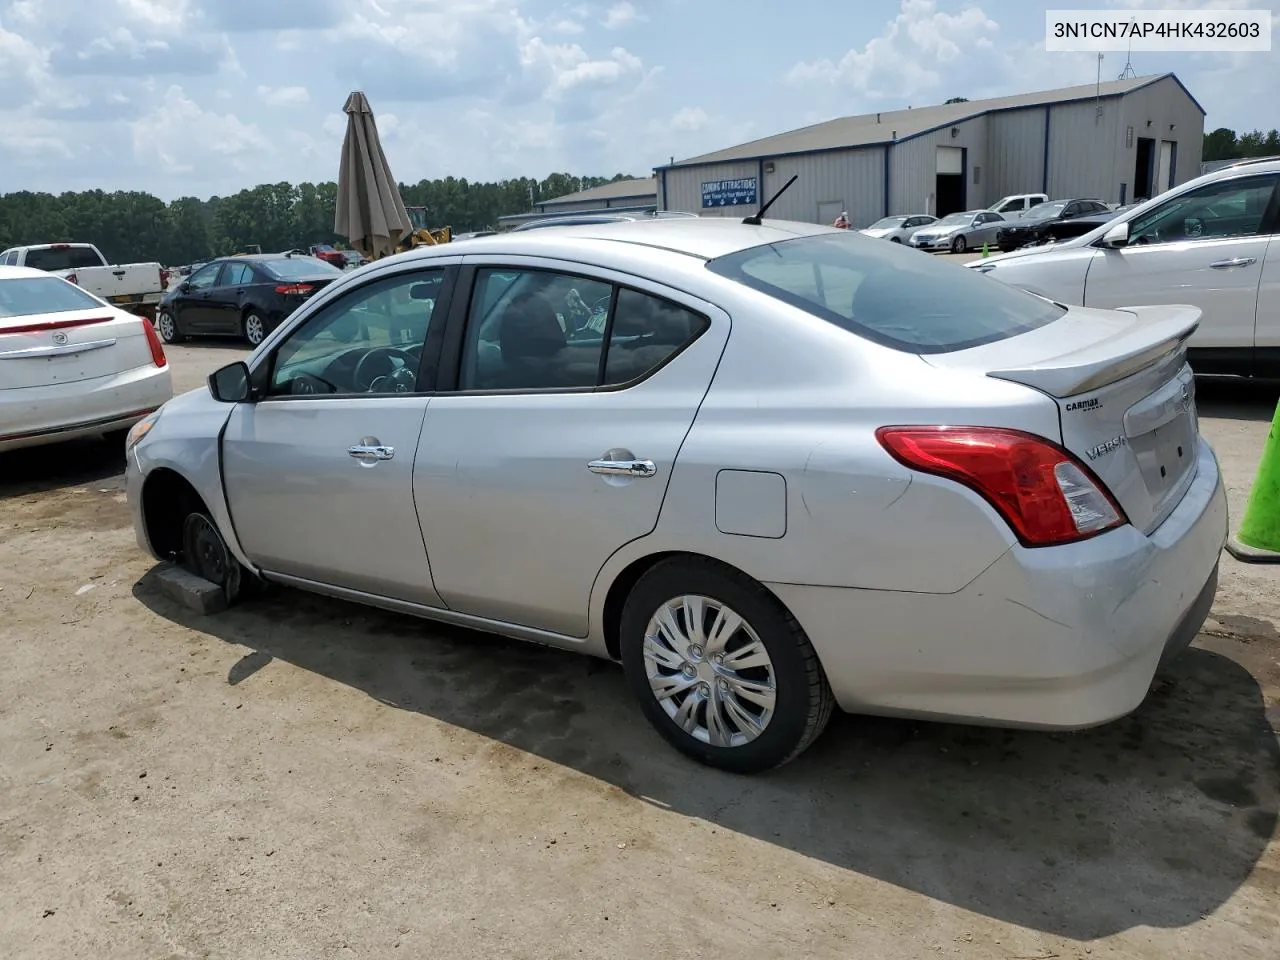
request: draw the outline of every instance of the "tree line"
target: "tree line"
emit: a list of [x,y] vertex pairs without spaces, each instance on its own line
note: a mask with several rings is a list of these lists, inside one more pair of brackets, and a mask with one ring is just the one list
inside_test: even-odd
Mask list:
[[1237,136],[1236,131],[1226,128],[1218,128],[1204,135],[1202,157],[1203,161],[1244,159],[1248,158],[1270,156],[1280,156],[1280,131],[1273,129],[1264,134],[1261,130],[1254,130]]
[[[343,244],[347,241],[333,232],[337,190],[335,182],[294,184],[285,182],[255,186],[226,197],[183,197],[168,203],[146,192],[97,190],[54,194],[23,191],[0,195],[0,250],[21,245],[66,241],[95,243],[112,263],[158,261],[167,266],[186,264],[241,251],[255,243],[265,251],[285,250],[320,243]],[[432,227],[449,226],[457,233],[494,227],[500,216],[528,211],[533,203],[631,177],[623,173],[610,177],[579,177],[557,172],[542,180],[525,178],[483,183],[450,177],[399,185],[405,205],[426,207]]]

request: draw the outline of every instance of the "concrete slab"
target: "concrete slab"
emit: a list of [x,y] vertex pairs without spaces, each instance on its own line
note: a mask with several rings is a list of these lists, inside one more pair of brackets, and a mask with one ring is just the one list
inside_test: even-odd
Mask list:
[[227,599],[221,587],[174,564],[164,564],[154,572],[154,579],[161,592],[166,596],[199,614],[210,614],[222,611],[227,608]]

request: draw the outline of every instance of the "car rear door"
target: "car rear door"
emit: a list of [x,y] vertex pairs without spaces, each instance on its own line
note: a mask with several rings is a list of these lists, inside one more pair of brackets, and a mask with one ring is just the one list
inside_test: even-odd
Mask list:
[[1260,282],[1268,246],[1277,228],[1277,174],[1253,174],[1219,180],[1178,195],[1129,222],[1130,240],[1123,248],[1101,248],[1089,263],[1084,292],[1084,305],[1110,308],[1146,304],[1189,304],[1202,308],[1201,324],[1189,342],[1198,373],[1233,370],[1252,364]]
[[253,282],[253,270],[249,263],[230,261],[225,264],[214,286],[210,289],[208,304],[211,332],[227,335],[239,335],[241,331],[241,311],[245,296],[246,287]]
[[600,570],[613,552],[654,529],[677,455],[710,384],[729,333],[729,317],[713,305],[639,277],[538,258],[468,257],[459,289],[473,291],[455,305],[441,371],[442,387],[427,410],[414,470],[414,490],[438,592],[451,610],[578,638],[587,635],[590,592]]

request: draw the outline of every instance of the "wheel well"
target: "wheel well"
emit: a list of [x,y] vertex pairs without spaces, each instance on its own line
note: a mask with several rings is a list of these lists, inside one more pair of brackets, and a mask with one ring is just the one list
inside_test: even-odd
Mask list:
[[166,468],[160,468],[150,474],[144,484],[142,494],[142,510],[147,537],[154,553],[162,559],[181,559],[183,522],[190,513],[198,511],[207,512],[207,507],[193,486],[177,472]]
[[634,561],[621,571],[610,586],[605,600],[603,614],[603,627],[607,653],[615,660],[620,659],[620,630],[623,608],[630,593],[642,576],[661,562],[676,558],[682,558],[713,563],[740,576],[747,576],[742,571],[732,565],[705,555],[680,551],[667,551],[649,555]]

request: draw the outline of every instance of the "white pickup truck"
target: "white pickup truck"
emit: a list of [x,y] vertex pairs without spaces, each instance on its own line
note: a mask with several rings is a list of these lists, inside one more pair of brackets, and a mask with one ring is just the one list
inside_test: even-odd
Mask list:
[[96,246],[90,243],[53,243],[13,247],[0,253],[0,265],[24,266],[59,275],[108,302],[132,313],[152,316],[167,286],[167,271],[158,262],[111,265]]

